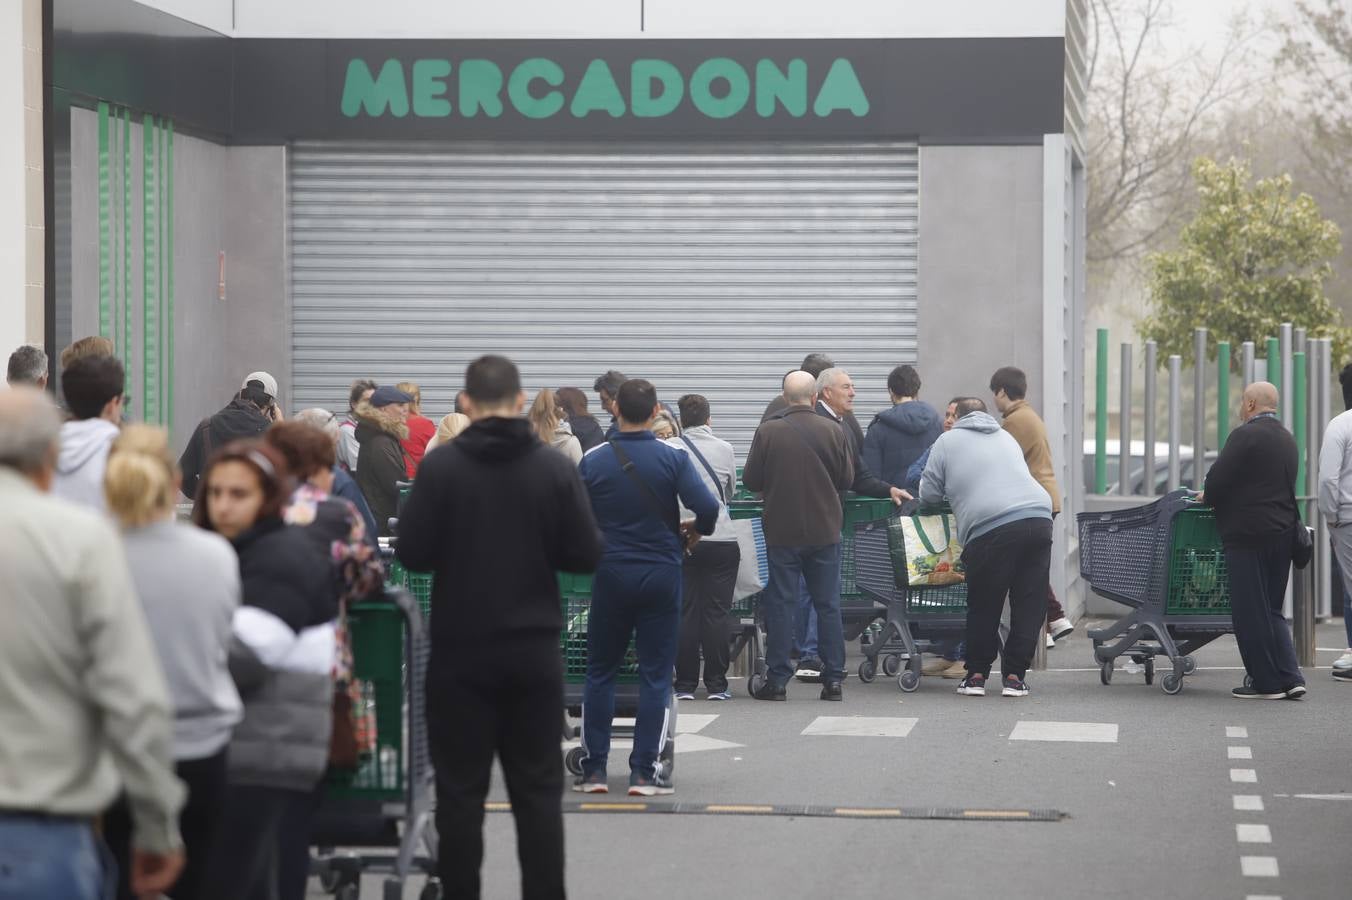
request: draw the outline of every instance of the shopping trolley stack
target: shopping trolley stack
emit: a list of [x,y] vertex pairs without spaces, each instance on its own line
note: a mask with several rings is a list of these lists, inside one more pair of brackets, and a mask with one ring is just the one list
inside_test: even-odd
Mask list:
[[1187,490],[1178,490],[1142,507],[1078,515],[1081,575],[1099,595],[1130,607],[1131,611],[1109,627],[1089,632],[1103,685],[1111,683],[1116,658],[1126,655],[1143,667],[1146,684],[1154,683],[1156,656],[1168,658],[1172,668],[1160,681],[1165,694],[1177,694],[1182,690],[1184,677],[1197,670],[1191,653],[1219,637],[1233,632],[1225,558],[1212,509],[1192,500]]

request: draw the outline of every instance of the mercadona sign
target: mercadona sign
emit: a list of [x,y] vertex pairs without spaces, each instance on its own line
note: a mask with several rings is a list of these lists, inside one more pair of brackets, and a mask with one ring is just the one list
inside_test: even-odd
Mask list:
[[341,114],[349,119],[391,116],[398,118],[499,117],[509,108],[528,120],[566,116],[581,119],[591,116],[659,118],[673,114],[685,104],[709,119],[728,119],[736,116],[825,118],[835,114],[864,118],[870,113],[870,101],[850,59],[836,58],[824,70],[812,71],[804,59],[759,59],[751,66],[727,57],[708,58],[686,71],[664,59],[637,59],[628,65],[628,90],[622,89],[606,59],[593,59],[580,71],[569,71],[552,59],[537,57],[522,60],[506,71],[493,60],[387,59],[374,68],[363,58],[351,58],[347,64],[341,99]]

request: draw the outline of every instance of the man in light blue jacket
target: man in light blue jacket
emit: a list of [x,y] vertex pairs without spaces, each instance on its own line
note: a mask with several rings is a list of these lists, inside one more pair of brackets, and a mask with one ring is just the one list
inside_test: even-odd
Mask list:
[[988,414],[983,400],[972,398],[957,403],[955,426],[934,443],[921,481],[920,494],[924,503],[937,503],[947,499],[954,511],[965,566],[968,595],[966,677],[959,683],[958,694],[982,697],[993,661],[999,652],[998,628],[1006,594],[1011,598],[1010,634],[1004,649],[1002,695],[1022,698],[1030,693],[1024,679],[1033,654],[1045,612],[1052,538],[1051,497],[1030,474],[1017,441]]

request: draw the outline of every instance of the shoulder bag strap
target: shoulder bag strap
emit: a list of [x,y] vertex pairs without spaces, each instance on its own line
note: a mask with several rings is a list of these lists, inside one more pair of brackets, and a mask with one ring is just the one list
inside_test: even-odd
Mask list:
[[727,499],[724,494],[723,488],[722,484],[715,471],[704,455],[700,452],[694,443],[685,435],[681,435],[680,439],[696,457],[714,482],[720,501],[726,506]]
[[611,446],[624,473],[640,488],[651,510],[661,522],[680,539],[681,535],[678,522],[673,522],[663,508],[660,500],[649,484],[638,474],[632,461],[615,440],[611,439],[606,442]]

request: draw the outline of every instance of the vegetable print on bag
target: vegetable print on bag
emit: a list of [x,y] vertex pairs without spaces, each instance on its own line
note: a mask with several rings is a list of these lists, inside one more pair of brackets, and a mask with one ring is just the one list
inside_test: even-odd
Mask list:
[[951,515],[917,516],[903,517],[900,522],[905,542],[907,575],[909,585],[946,585],[963,582],[966,578],[961,560],[963,549],[956,539]]

